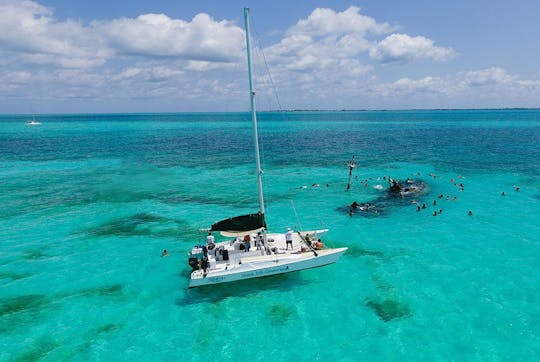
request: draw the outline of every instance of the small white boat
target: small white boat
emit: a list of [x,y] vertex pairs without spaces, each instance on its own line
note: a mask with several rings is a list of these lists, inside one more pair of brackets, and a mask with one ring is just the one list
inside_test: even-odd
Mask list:
[[36,120],[34,116],[33,119],[26,122],[25,124],[29,126],[34,126],[41,125],[42,123]]
[[286,273],[328,265],[335,262],[347,251],[347,247],[333,248],[327,248],[319,238],[329,230],[294,231],[290,230],[286,233],[268,233],[265,218],[264,198],[262,184],[262,172],[259,153],[259,141],[251,67],[249,23],[249,9],[244,7],[244,17],[246,32],[246,42],[250,95],[258,186],[259,206],[259,213],[239,216],[220,221],[212,225],[209,231],[221,232],[223,236],[230,237],[225,241],[215,244],[213,236],[207,238],[207,245],[196,245],[189,254],[189,265],[193,268],[190,278],[189,287],[194,287],[242,280]]

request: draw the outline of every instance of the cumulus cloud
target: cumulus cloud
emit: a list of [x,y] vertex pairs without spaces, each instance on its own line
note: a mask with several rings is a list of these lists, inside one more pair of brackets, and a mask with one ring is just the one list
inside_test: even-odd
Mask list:
[[468,72],[460,73],[460,77],[465,84],[473,87],[480,86],[499,84],[505,84],[511,82],[517,78],[508,74],[506,70],[498,67],[491,67],[491,68]]
[[101,65],[110,54],[110,50],[102,47],[100,39],[86,29],[83,25],[76,21],[70,20],[59,22],[54,19],[52,10],[37,3],[29,1],[3,0],[0,4],[0,51],[20,61],[41,64],[56,64],[67,67],[84,67]]
[[192,60],[213,61],[231,61],[237,58],[242,53],[243,45],[244,31],[229,21],[224,20],[217,22],[207,14],[202,13],[197,15],[189,22],[170,18],[163,14],[145,14],[134,19],[126,18],[116,19],[109,22],[94,23],[95,28],[106,38],[115,50],[120,53],[148,56],[177,56]]
[[402,78],[394,82],[386,88],[392,92],[387,93],[387,95],[396,94],[407,94],[430,93],[438,93],[445,94],[449,92],[448,81],[439,77],[428,76],[423,78],[419,79]]
[[287,74],[282,78],[290,82],[301,82],[308,88],[308,83],[301,73],[309,73],[314,81],[310,84],[317,86],[328,83],[327,78],[336,84],[340,84],[347,89],[346,84],[354,84],[358,86],[358,79],[353,80],[352,77],[359,77],[364,80],[369,79],[374,69],[373,60],[379,62],[398,61],[402,63],[419,59],[446,60],[454,56],[455,52],[450,48],[435,46],[433,41],[422,36],[412,37],[406,34],[398,34],[386,35],[397,28],[385,22],[379,22],[372,18],[361,13],[361,8],[352,6],[341,12],[326,8],[317,8],[306,18],[300,20],[285,32],[285,36],[278,42],[264,49],[271,64],[278,74]]
[[[109,104],[119,100],[139,111],[142,104],[168,103],[176,111],[183,99],[185,110],[193,110],[193,105],[198,105],[200,110],[211,109],[237,110],[247,108],[244,43],[244,31],[230,20],[216,20],[204,12],[186,20],[172,18],[165,14],[144,14],[131,18],[126,17],[88,22],[56,19],[54,10],[34,1],[0,0],[0,96],[16,98],[29,98],[40,93],[49,98],[47,104],[58,99],[67,99],[66,105],[76,98]],[[369,108],[370,104],[378,104],[380,108],[395,101],[416,99],[421,106],[428,107],[435,104],[422,101],[443,102],[447,100],[475,99],[475,95],[505,99],[537,99],[540,95],[540,79],[524,80],[499,67],[465,71],[449,74],[431,73],[427,67],[415,77],[407,76],[410,64],[419,60],[442,61],[449,60],[457,54],[451,47],[440,46],[427,37],[396,33],[397,27],[364,15],[360,8],[352,6],[342,11],[319,7],[284,31],[281,39],[255,50],[255,72],[258,95],[260,104],[275,96],[269,94],[275,85],[285,108]],[[394,73],[385,73],[383,82],[378,73],[385,62],[393,62],[401,79],[392,78]],[[268,66],[271,75],[256,72]],[[263,49],[265,65],[257,51]],[[275,109],[277,104],[260,108]]]
[[373,18],[360,14],[360,8],[352,6],[342,12],[337,12],[328,8],[318,8],[313,11],[307,19],[302,19],[294,26],[288,30],[288,34],[307,34],[311,36],[327,36],[332,34],[336,35],[350,33],[365,35],[366,33],[370,32],[378,34],[389,32],[392,28],[388,23],[377,23]]
[[392,34],[381,41],[369,51],[372,58],[382,62],[401,61],[407,61],[417,59],[430,59],[440,61],[449,59],[456,54],[454,50],[450,48],[435,46],[433,40],[420,36],[412,37],[406,34]]
[[[509,74],[505,69],[496,67],[471,71],[461,72],[444,76],[428,76],[416,79],[405,77],[389,83],[380,83],[377,88],[377,93],[385,97],[394,97],[398,98],[409,97],[431,99],[443,96],[449,100],[458,99],[466,105],[471,99],[478,100],[494,99],[503,100],[513,100],[520,97],[526,97],[518,101],[527,101],[540,96],[540,80],[521,80],[515,75]],[[494,104],[490,106],[506,106],[506,104]]]
[[390,31],[392,27],[386,23],[379,23],[372,18],[360,13],[360,8],[352,6],[340,13],[328,8],[317,8],[305,19],[300,20],[286,32],[284,37],[279,42],[264,49],[268,59],[278,74],[285,72],[289,74],[285,77],[291,81],[298,81],[303,79],[299,73],[320,73],[331,78],[364,74],[370,70],[371,66],[360,61],[357,57],[370,49],[371,43],[368,37]]
[[243,30],[230,21],[216,21],[208,15],[203,13],[196,15],[191,22],[169,18],[163,14],[146,14],[133,18],[123,18],[106,21],[96,21],[86,24],[70,19],[61,22],[55,18],[53,10],[32,1],[2,0],[0,4],[0,51],[15,61],[44,65],[49,64],[69,68],[82,68],[99,66],[120,55],[134,55],[148,57],[172,56],[190,60],[227,62],[234,60],[241,55],[243,47]]

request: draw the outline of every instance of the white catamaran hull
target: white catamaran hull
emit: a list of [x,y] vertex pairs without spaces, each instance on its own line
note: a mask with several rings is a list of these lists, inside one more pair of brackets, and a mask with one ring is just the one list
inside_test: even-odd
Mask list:
[[[320,237],[328,230],[298,231],[294,233],[290,228],[285,234],[268,234],[265,218],[265,212],[262,182],[262,173],[259,150],[259,141],[251,65],[249,19],[249,8],[244,8],[244,14],[250,98],[259,200],[259,209],[257,213],[237,216],[222,220],[215,223],[210,227],[206,245],[197,245],[191,250],[188,263],[193,269],[190,280],[189,287],[193,287],[230,282],[291,272],[328,265],[337,261],[345,252],[348,248],[326,248]],[[235,238],[221,243],[214,243],[214,237],[210,232],[221,232],[223,236]]]
[[345,252],[348,248],[337,248],[317,251],[318,257],[311,252],[269,255],[265,257],[259,257],[245,258],[241,264],[232,264],[220,270],[209,270],[205,277],[203,270],[196,270],[192,272],[189,287],[193,287],[230,282],[247,279],[286,273],[327,265],[336,262]]

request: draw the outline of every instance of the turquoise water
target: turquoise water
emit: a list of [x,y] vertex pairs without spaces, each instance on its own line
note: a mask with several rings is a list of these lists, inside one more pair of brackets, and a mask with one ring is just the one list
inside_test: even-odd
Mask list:
[[[24,116],[0,116],[0,360],[242,360],[538,360],[540,353],[540,110],[480,110],[476,111],[431,111],[260,113],[267,220],[271,231],[283,231],[287,227],[330,228],[326,244],[349,247],[348,253],[335,265],[291,274],[197,289],[187,289],[189,271],[186,252],[201,238],[198,230],[222,218],[252,212],[258,208],[249,114],[44,115],[36,118],[44,124],[34,127],[24,126]],[[405,202],[390,204],[379,217],[349,216],[338,209],[354,201],[364,202],[378,198],[385,192],[372,187],[387,184],[377,178],[389,175],[403,180],[411,176],[427,183],[427,193],[416,198],[428,208],[418,212],[415,205]],[[346,161],[355,154],[359,164],[351,191],[346,192],[347,172]],[[170,257],[160,258],[162,249],[169,249]],[[464,184],[463,192],[451,181]]]

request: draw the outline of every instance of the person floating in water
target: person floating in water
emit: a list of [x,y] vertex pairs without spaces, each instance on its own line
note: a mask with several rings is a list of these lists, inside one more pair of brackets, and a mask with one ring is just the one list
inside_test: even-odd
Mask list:
[[164,249],[161,255],[161,257],[168,257],[169,255],[168,251],[165,249]]
[[468,216],[473,216],[473,214],[471,210],[468,211]]

